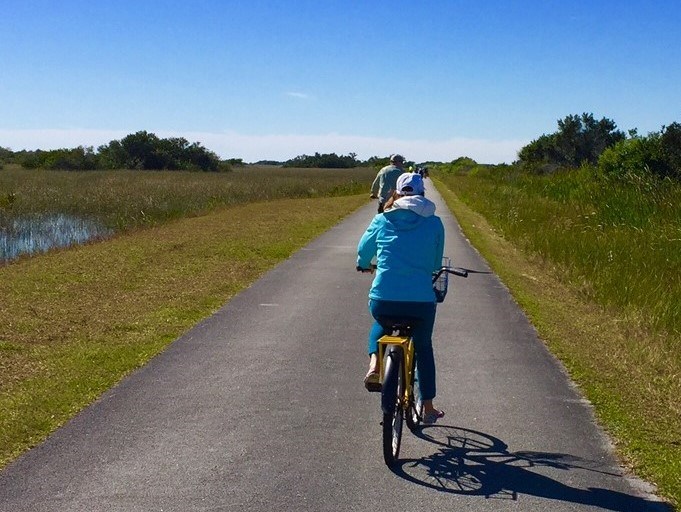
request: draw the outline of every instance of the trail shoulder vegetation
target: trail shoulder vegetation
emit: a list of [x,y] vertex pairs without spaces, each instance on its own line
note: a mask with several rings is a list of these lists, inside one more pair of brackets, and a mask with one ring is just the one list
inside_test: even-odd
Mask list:
[[496,166],[480,165],[468,158],[437,166],[432,175],[467,236],[506,283],[552,351],[564,362],[570,374],[590,401],[601,424],[612,436],[622,458],[638,476],[655,483],[661,493],[677,505],[681,502],[681,303],[681,184],[667,176],[658,176],[646,169],[620,174],[604,173],[595,165],[584,163],[578,168],[557,168],[548,173],[525,168],[521,164]]
[[[0,267],[0,297],[12,300],[0,299],[0,468],[43,439],[124,376],[145,363],[193,325],[210,314],[268,270],[369,200],[366,192],[375,172],[358,170],[329,171],[269,169],[249,175],[247,170],[215,176],[205,183],[207,176],[194,173],[164,175],[152,170],[107,173],[31,171],[34,187],[5,174],[17,199],[3,208],[17,215],[51,207],[50,197],[41,198],[44,191],[57,188],[61,206],[108,212],[101,218],[117,218],[127,211],[133,219],[110,240],[25,258]],[[156,202],[159,206],[150,224],[139,223],[138,200],[146,203],[150,215]],[[112,188],[129,199],[110,204]],[[163,205],[168,201],[181,207],[178,212]]]

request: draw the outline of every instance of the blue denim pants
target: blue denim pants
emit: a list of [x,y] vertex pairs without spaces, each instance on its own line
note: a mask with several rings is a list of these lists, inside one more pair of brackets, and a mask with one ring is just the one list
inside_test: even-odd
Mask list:
[[[375,319],[382,316],[419,318],[420,322],[412,331],[417,369],[416,377],[418,381],[421,398],[425,400],[432,400],[436,394],[436,388],[435,379],[436,375],[434,357],[432,346],[432,335],[436,311],[436,303],[424,302],[408,302],[386,301],[369,299],[369,311]],[[368,346],[369,354],[378,353],[378,339],[385,334],[383,327],[376,320],[369,333]]]

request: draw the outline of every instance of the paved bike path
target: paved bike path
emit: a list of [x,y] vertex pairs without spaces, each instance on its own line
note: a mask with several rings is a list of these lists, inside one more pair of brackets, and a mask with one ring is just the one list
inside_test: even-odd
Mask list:
[[44,442],[0,473],[0,511],[246,511],[491,510],[555,511],[610,510],[619,511],[666,510],[644,495],[642,485],[623,476],[613,457],[607,440],[593,423],[592,413],[499,281],[461,235],[457,224],[428,182],[428,196],[436,201],[447,232],[446,252],[456,265],[477,271],[467,279],[451,278],[449,296],[439,307],[434,338],[438,376],[437,404],[448,412],[443,422],[423,429],[418,438],[405,431],[400,464],[393,472],[384,467],[381,453],[379,396],[367,394],[362,385],[366,362],[366,337],[370,321],[366,305],[370,277],[354,272],[356,243],[374,213],[375,203],[360,210],[291,257],[172,344],[169,349],[119,384]]

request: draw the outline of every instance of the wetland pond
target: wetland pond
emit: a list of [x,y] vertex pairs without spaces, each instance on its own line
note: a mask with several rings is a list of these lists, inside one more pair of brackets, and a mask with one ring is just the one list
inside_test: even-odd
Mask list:
[[54,248],[61,248],[83,243],[95,239],[105,238],[112,235],[113,231],[92,220],[64,214],[54,214],[17,218],[4,220],[0,219],[0,264],[7,263],[23,255],[31,255],[44,252]]

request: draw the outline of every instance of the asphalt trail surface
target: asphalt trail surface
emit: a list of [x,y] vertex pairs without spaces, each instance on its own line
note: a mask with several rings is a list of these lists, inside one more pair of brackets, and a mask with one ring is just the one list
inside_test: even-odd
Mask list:
[[446,251],[455,265],[473,270],[468,279],[452,278],[446,301],[439,306],[434,336],[438,390],[435,404],[446,411],[445,419],[414,436],[405,428],[400,464],[391,472],[382,462],[379,395],[366,393],[361,382],[367,366],[366,340],[370,322],[366,297],[371,277],[355,272],[356,244],[375,211],[375,203],[366,206],[292,256],[179,339],[162,354],[117,385],[43,443],[0,472],[0,511],[321,511],[422,510],[513,511],[669,510],[646,493],[646,485],[627,477],[614,458],[609,442],[594,423],[591,411],[496,276],[462,236],[457,223],[428,181],[428,196],[436,201],[447,232]]

